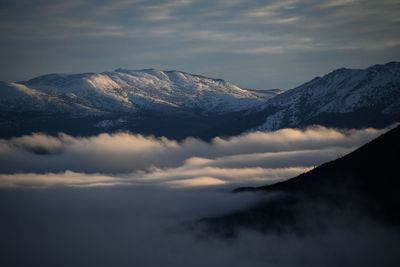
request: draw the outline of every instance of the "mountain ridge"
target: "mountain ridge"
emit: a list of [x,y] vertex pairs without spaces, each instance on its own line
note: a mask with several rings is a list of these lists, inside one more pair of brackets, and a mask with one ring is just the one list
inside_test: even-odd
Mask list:
[[[388,120],[387,125],[400,119],[400,62],[393,61],[382,65],[377,64],[365,69],[351,69],[341,68],[333,71],[321,77],[317,77],[297,87],[286,91],[267,101],[260,110],[266,111],[266,115],[264,123],[255,127],[254,130],[275,130],[288,127],[301,127],[316,124],[320,124],[325,126],[350,127],[354,124],[358,127],[357,122],[361,117],[358,112],[365,114],[371,113],[376,116],[380,116],[382,120]],[[346,125],[340,125],[340,120],[345,119],[351,121]],[[370,124],[365,126],[376,126],[371,122],[365,121]]]
[[342,222],[345,227],[361,225],[365,220],[369,222],[378,223],[386,228],[393,227],[400,230],[400,217],[397,211],[400,206],[400,200],[398,196],[398,190],[400,183],[398,172],[400,144],[398,141],[400,137],[400,124],[396,127],[350,153],[337,159],[323,164],[307,172],[285,181],[259,187],[244,187],[235,189],[232,193],[252,192],[266,195],[266,200],[252,205],[244,209],[220,216],[201,219],[198,223],[210,233],[234,238],[238,229],[242,227],[266,233],[271,232],[306,234],[315,231],[320,231],[328,227],[334,227],[333,223]]
[[22,82],[14,83],[0,82],[0,123],[1,127],[0,136],[5,137],[18,136],[35,132],[44,132],[50,134],[55,134],[63,132],[73,135],[81,135],[85,136],[97,134],[104,132],[127,131],[149,135],[164,136],[175,139],[185,138],[191,136],[212,138],[213,133],[212,128],[216,127],[220,121],[227,121],[243,112],[260,105],[269,97],[274,96],[275,92],[261,96],[221,79],[217,79],[176,71],[165,71],[150,69],[136,71],[120,68],[113,72],[72,74],[52,74],[44,75]]
[[[77,97],[82,99],[98,109],[106,107],[111,111],[134,112],[138,109],[144,109],[157,110],[169,108],[197,109],[207,113],[214,112],[223,112],[243,110],[261,104],[264,99],[254,94],[224,80],[205,77],[178,71],[164,71],[155,69],[133,70],[119,68],[112,72],[73,74],[55,74],[43,75],[21,83],[26,86],[47,93],[59,94],[63,98],[63,94],[72,93]],[[91,98],[88,94],[94,94],[96,98]]]
[[276,89],[268,90],[243,89],[227,81],[174,70],[166,71],[154,69],[132,70],[123,68],[101,73],[61,74],[49,74],[36,77],[27,81],[14,83],[0,82],[0,124],[2,128],[0,136],[7,137],[38,132],[54,134],[58,132],[66,132],[72,135],[90,135],[106,132],[125,131],[174,138],[199,137],[203,139],[210,139],[216,136],[233,136],[247,131],[266,130],[274,130],[290,127],[300,128],[317,124],[328,127],[347,128],[358,128],[371,127],[382,128],[400,120],[400,62],[390,62],[383,65],[375,65],[365,69],[352,69],[340,68],[321,77],[317,77],[293,89],[282,92]]

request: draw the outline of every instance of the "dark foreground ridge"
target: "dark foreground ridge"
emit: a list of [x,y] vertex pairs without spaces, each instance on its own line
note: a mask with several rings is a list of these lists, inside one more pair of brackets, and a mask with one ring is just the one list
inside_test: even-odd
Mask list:
[[201,220],[209,231],[218,233],[224,236],[235,236],[237,226],[253,229],[262,232],[272,232],[270,231],[304,233],[308,231],[313,231],[317,228],[324,228],[331,220],[340,221],[345,224],[356,224],[365,218],[397,228],[400,226],[399,203],[399,195],[400,177],[398,167],[400,163],[400,126],[397,127],[342,158],[326,163],[308,172],[286,181],[259,187],[245,187],[234,190],[235,193],[244,192],[253,192],[264,193],[269,199],[250,208],[215,218],[208,218]]

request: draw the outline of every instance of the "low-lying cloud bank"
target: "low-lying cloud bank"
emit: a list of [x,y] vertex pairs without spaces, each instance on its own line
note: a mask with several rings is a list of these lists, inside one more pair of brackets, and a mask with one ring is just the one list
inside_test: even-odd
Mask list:
[[[242,229],[237,239],[229,240],[219,239],[202,232],[196,235],[189,231],[185,224],[206,216],[215,216],[243,208],[262,197],[258,194],[230,194],[219,191],[191,190],[176,190],[163,187],[119,187],[82,188],[51,188],[34,190],[18,188],[10,189],[0,189],[0,248],[2,252],[0,259],[1,266],[104,266],[224,266],[272,266],[276,267],[303,266],[399,266],[400,258],[398,251],[399,232],[386,226],[378,225],[364,217],[360,217],[354,210],[340,212],[349,226],[345,226],[333,218],[327,218],[325,228],[319,229],[317,233],[305,233],[301,235],[272,233],[265,235],[246,229]],[[309,216],[308,221],[310,225],[315,224],[314,218]],[[265,200],[273,196],[265,195]]]
[[[310,168],[345,154],[383,133],[385,130],[366,129],[343,132],[333,129],[318,127],[304,130],[287,129],[274,132],[256,132],[226,139],[216,138],[210,143],[189,139],[179,142],[123,133],[112,135],[105,134],[89,138],[76,138],[64,135],[53,137],[40,134],[0,141],[0,249],[3,253],[0,262],[0,266],[26,266],[34,264],[44,266],[283,266],[399,266],[398,242],[400,235],[398,229],[378,224],[368,217],[362,216],[351,206],[351,210],[337,210],[338,218],[327,217],[320,226],[312,216],[306,216],[305,223],[317,226],[317,231],[303,234],[274,232],[261,234],[250,229],[239,229],[237,240],[218,239],[200,228],[193,231],[192,224],[201,218],[221,215],[251,206],[259,201],[268,201],[281,195],[251,193],[231,194],[226,190],[209,190],[217,187],[268,183],[292,177]],[[316,206],[305,206],[307,210],[313,210]],[[212,188],[192,188],[200,186],[212,186]]]
[[284,129],[273,132],[253,132],[225,139],[216,137],[209,143],[191,137],[181,142],[164,138],[147,137],[125,133],[105,134],[87,138],[76,138],[61,133],[56,137],[40,134],[0,140],[0,187],[13,187],[18,186],[37,187],[61,185],[70,186],[97,186],[131,184],[142,184],[165,185],[173,187],[190,187],[195,186],[262,183],[274,182],[292,177],[327,161],[340,157],[385,132],[386,130],[367,129],[346,131],[321,127],[312,127],[305,130],[291,129]]

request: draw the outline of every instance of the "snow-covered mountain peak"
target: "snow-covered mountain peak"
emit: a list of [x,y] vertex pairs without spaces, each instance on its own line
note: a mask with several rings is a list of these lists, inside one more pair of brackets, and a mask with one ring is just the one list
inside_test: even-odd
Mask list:
[[25,82],[17,83],[36,91],[59,98],[59,102],[75,102],[89,109],[102,110],[106,112],[135,112],[139,110],[160,110],[169,109],[190,110],[197,113],[224,112],[230,112],[250,109],[263,104],[268,97],[273,97],[274,93],[262,96],[248,90],[242,89],[231,83],[221,79],[215,79],[179,71],[166,71],[154,69],[132,70],[119,68],[114,71],[98,73],[66,74],[50,74],[37,77]]
[[240,90],[242,89],[222,79],[217,79],[208,77],[175,70],[168,70],[150,69],[134,70],[122,68],[118,68],[114,72],[127,74],[131,76],[144,78],[145,79],[149,79],[156,80],[165,81],[178,84],[183,84],[193,82],[212,82],[216,84],[218,83],[226,85],[233,87],[233,86]]
[[378,109],[381,114],[394,114],[400,113],[400,62],[391,62],[383,65],[375,65],[365,69],[351,69],[341,68],[327,74],[322,77],[318,77],[300,86],[285,92],[267,101],[264,107],[265,109],[276,110],[276,112],[267,116],[265,123],[256,129],[276,129],[284,127],[295,127],[299,125],[310,123],[312,121],[319,122],[323,116],[334,116],[331,114],[347,114],[359,112],[366,110]]

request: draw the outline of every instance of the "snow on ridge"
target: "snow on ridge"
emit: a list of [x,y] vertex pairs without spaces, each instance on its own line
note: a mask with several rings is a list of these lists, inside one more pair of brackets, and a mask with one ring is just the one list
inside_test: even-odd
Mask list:
[[385,106],[381,111],[382,114],[400,113],[400,62],[391,62],[383,65],[375,65],[365,69],[349,69],[343,68],[335,70],[321,77],[317,77],[293,89],[287,91],[267,101],[263,108],[268,108],[275,111],[268,116],[263,124],[256,128],[259,130],[273,130],[283,127],[294,127],[322,113],[334,113],[339,114],[350,113],[363,108],[367,108],[379,106]]
[[75,100],[88,107],[107,111],[130,112],[135,112],[140,109],[156,110],[166,108],[174,108],[195,109],[204,112],[227,112],[251,109],[264,103],[266,98],[244,89],[222,79],[215,79],[179,71],[164,71],[155,69],[131,70],[119,68],[114,71],[98,73],[66,74],[50,74],[37,77],[28,81],[18,83],[34,90],[70,101]]

